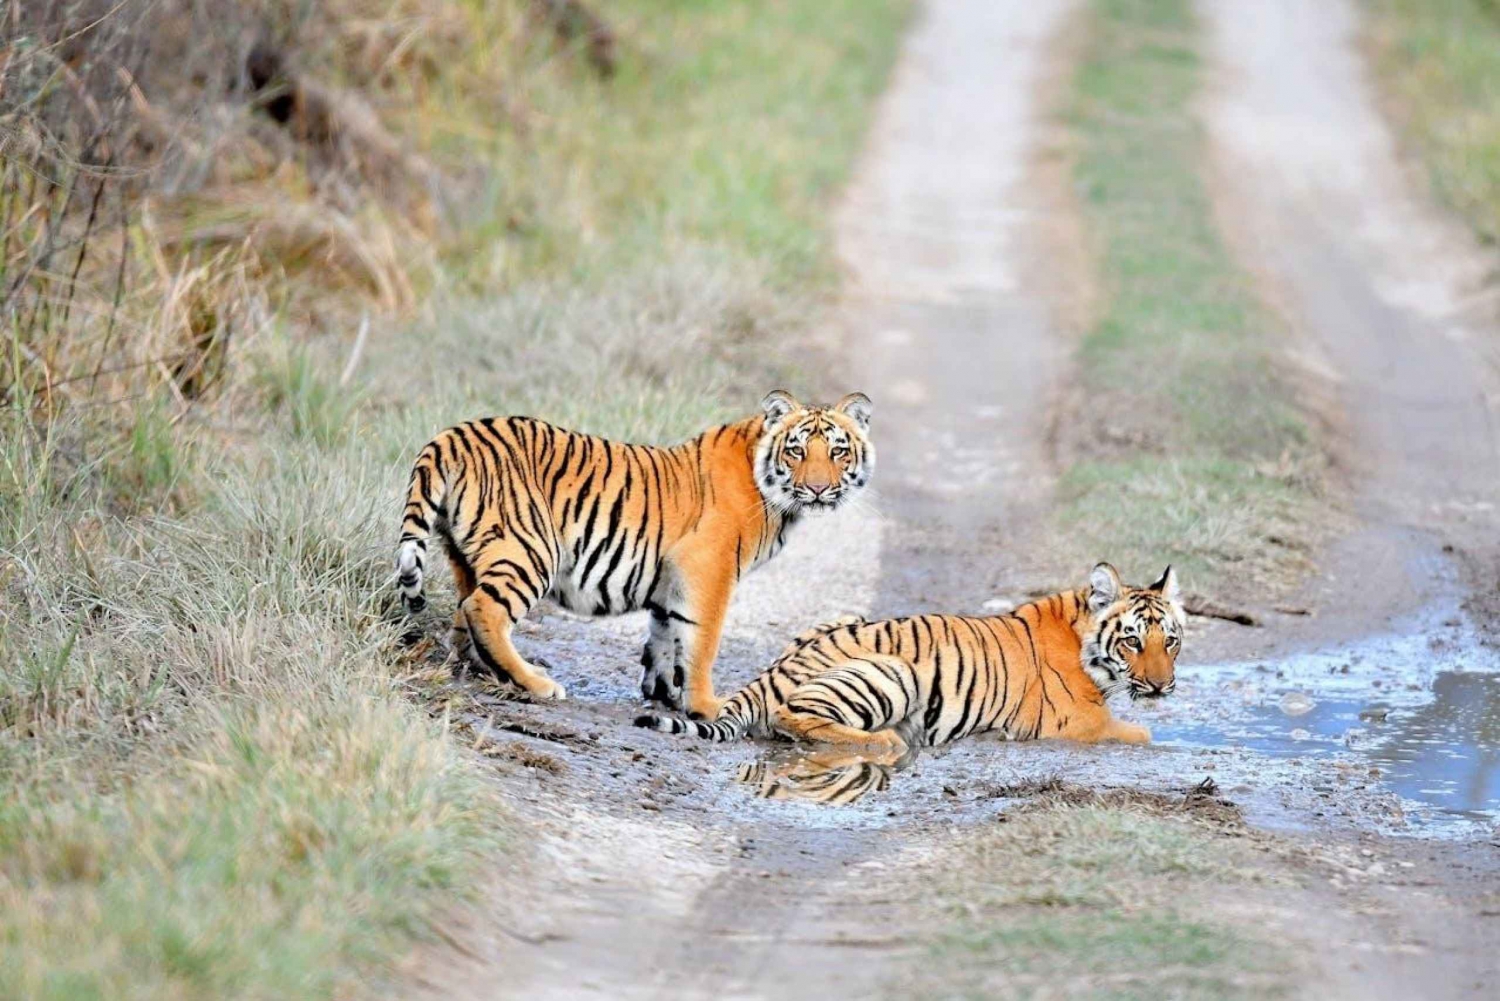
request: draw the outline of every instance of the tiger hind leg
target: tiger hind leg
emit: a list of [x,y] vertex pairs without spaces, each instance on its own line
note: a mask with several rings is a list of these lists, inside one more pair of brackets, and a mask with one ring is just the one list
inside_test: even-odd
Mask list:
[[910,714],[917,698],[917,681],[909,664],[895,657],[870,655],[818,674],[797,687],[773,715],[774,728],[790,737],[834,745],[852,745],[904,753],[908,746],[897,728]]
[[545,591],[546,583],[538,591],[534,582],[525,579],[507,566],[515,564],[500,564],[500,568],[477,574],[477,586],[460,605],[474,657],[499,680],[510,680],[537,698],[561,700],[567,697],[564,687],[547,676],[544,670],[526,661],[510,642],[513,628]]
[[844,746],[857,746],[898,753],[906,751],[906,744],[896,732],[888,729],[873,732],[833,720],[814,712],[798,712],[784,705],[778,708],[773,717],[774,726],[779,731],[795,739]]
[[458,671],[473,658],[473,649],[463,605],[475,590],[477,584],[474,572],[465,558],[450,544],[447,551],[460,605],[455,612],[450,633],[450,642],[457,659]]

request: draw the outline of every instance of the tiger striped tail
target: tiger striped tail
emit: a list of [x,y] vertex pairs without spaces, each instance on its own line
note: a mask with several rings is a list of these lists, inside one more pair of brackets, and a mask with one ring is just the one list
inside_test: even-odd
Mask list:
[[640,715],[634,721],[634,726],[674,734],[691,734],[715,742],[727,742],[741,739],[765,712],[765,699],[757,683],[752,683],[725,703],[714,721],[686,720],[674,716],[652,713]]
[[443,516],[448,484],[441,468],[441,455],[436,439],[425,446],[415,461],[410,478],[397,557],[397,582],[403,604],[409,613],[421,612],[426,603],[423,593],[423,582],[429,536]]

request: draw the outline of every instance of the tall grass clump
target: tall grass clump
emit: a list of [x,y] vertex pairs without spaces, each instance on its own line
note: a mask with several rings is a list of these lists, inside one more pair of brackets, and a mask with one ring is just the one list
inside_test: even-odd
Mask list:
[[[49,521],[0,553],[6,572],[0,639],[0,776],[7,790],[0,831],[0,977],[26,997],[299,996],[330,993],[382,959],[475,870],[477,853],[505,838],[504,814],[440,726],[411,711],[394,683],[385,528],[390,468],[360,448],[337,454],[292,442],[258,462],[221,471],[221,488],[182,519],[102,521],[80,536]],[[90,511],[86,483],[73,483],[75,513]]]
[[1087,553],[1112,552],[1131,567],[1177,563],[1204,587],[1246,587],[1286,577],[1298,559],[1284,544],[1305,534],[1324,465],[1313,432],[1291,384],[1275,362],[1282,334],[1223,244],[1203,174],[1202,136],[1193,121],[1192,105],[1201,84],[1198,29],[1189,0],[1100,0],[1089,9],[1089,40],[1074,81],[1070,116],[1078,138],[1074,177],[1086,222],[1096,236],[1103,289],[1102,309],[1080,345],[1078,382],[1063,445],[1071,464],[1062,479],[1063,519]]

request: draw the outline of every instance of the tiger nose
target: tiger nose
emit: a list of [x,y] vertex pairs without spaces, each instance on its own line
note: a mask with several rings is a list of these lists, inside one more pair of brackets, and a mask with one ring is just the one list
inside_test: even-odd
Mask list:
[[809,482],[804,485],[816,497],[821,495],[831,488],[831,484],[824,482]]

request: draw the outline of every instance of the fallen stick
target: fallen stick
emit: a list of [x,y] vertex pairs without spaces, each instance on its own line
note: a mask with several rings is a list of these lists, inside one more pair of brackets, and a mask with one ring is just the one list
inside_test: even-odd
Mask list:
[[1249,627],[1259,626],[1260,622],[1255,616],[1246,611],[1229,608],[1201,595],[1195,594],[1188,594],[1183,597],[1183,608],[1188,614],[1200,617],[1216,618]]

